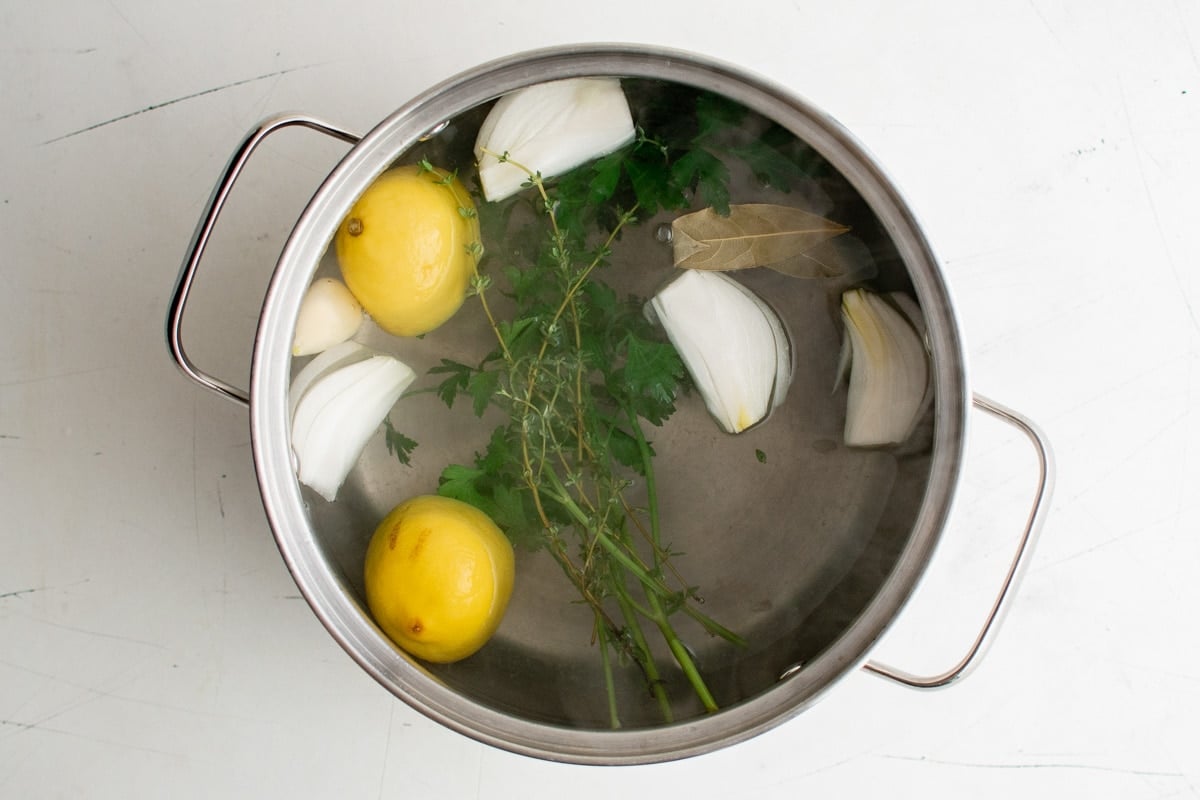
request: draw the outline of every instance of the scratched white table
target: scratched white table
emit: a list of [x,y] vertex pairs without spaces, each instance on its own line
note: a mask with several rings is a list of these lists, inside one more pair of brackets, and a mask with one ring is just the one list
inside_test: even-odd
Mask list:
[[[1200,491],[1200,224],[1200,3],[1177,2],[762,2],[612,2],[565,10],[563,2],[203,2],[78,2],[6,4],[0,12],[0,320],[0,796],[16,798],[371,797],[607,798],[630,789],[695,798],[912,796],[1148,798],[1200,796]],[[972,387],[1037,419],[1058,452],[1058,489],[1038,548],[1001,633],[977,672],[947,691],[919,694],[855,672],[800,716],[747,743],[683,762],[613,770],[548,764],[487,747],[431,723],[379,687],[334,644],[299,595],[276,550],[257,496],[245,411],[191,385],[168,361],[162,319],[181,256],[210,188],[240,135],[269,112],[302,109],[363,132],[415,93],[479,61],[566,41],[627,41],[681,47],[733,62],[790,87],[832,113],[880,158],[915,207],[951,281],[968,347]],[[953,520],[927,583],[876,654],[915,668],[955,659],[1002,571],[1024,515],[1035,467],[1020,440],[977,419]],[[240,184],[187,319],[192,355],[212,371],[244,384],[260,296],[284,235],[343,146],[299,135],[277,141]]]

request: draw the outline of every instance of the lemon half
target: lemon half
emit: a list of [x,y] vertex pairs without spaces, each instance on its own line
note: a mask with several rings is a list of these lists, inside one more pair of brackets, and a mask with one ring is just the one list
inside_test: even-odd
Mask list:
[[503,618],[514,584],[514,554],[510,542],[487,515],[462,501],[434,495],[422,495],[404,502],[391,511],[378,526],[367,548],[364,575],[368,605],[378,625],[398,646],[420,659],[446,664],[472,655],[493,635]]
[[457,179],[441,170],[412,165],[392,168],[378,177],[361,195],[339,226],[333,242],[342,277],[352,294],[381,328],[397,336],[417,336],[433,330],[452,316],[463,304],[480,250],[478,220],[472,198]]

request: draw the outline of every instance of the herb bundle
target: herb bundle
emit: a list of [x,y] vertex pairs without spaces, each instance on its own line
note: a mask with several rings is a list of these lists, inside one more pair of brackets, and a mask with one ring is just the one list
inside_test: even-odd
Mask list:
[[[448,465],[440,474],[438,494],[467,502],[488,514],[516,544],[547,551],[590,609],[606,687],[610,725],[621,726],[613,675],[618,663],[635,664],[666,721],[673,717],[664,675],[652,652],[650,634],[657,632],[706,711],[717,711],[717,703],[673,621],[680,613],[698,622],[706,632],[740,646],[742,639],[699,610],[697,590],[677,572],[660,523],[653,449],[645,426],[660,426],[674,413],[676,397],[690,388],[687,370],[675,349],[643,315],[644,298],[621,297],[604,279],[614,243],[628,228],[660,211],[686,209],[696,201],[729,213],[728,155],[742,158],[762,181],[783,189],[804,167],[777,145],[778,131],[738,144],[729,135],[746,111],[735,104],[704,93],[689,95],[696,113],[642,120],[634,143],[551,181],[511,160],[529,176],[528,190],[504,203],[480,204],[481,228],[486,243],[490,234],[524,237],[513,263],[495,265],[496,256],[484,255],[471,290],[488,321],[495,345],[474,364],[445,359],[430,371],[439,377],[438,394],[448,406],[468,398],[477,417],[495,405],[504,416],[472,463]],[[528,204],[534,223],[507,232],[516,204]],[[404,460],[415,443],[389,428],[388,444]],[[496,292],[502,292],[517,310],[502,320],[496,313]]]

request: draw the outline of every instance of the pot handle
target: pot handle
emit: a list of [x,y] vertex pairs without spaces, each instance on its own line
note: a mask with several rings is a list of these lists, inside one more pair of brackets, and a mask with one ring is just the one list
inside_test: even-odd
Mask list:
[[198,266],[218,217],[235,182],[254,151],[268,136],[284,128],[302,126],[325,134],[351,144],[356,144],[360,137],[318,119],[302,114],[283,114],[265,119],[248,132],[231,157],[221,178],[215,187],[192,237],[187,256],[182,265],[169,306],[166,324],[166,337],[171,357],[184,374],[202,386],[242,406],[249,406],[249,393],[236,387],[197,368],[186,354],[181,333],[183,314]]
[[931,676],[919,676],[891,666],[874,661],[867,661],[862,668],[866,671],[909,687],[920,689],[932,689],[948,686],[963,677],[978,663],[977,659],[991,641],[1000,619],[1007,610],[1010,598],[1023,573],[1028,557],[1040,528],[1051,496],[1054,476],[1054,461],[1052,451],[1045,435],[1033,421],[1020,414],[978,394],[973,394],[974,406],[1012,425],[1025,434],[1033,446],[1039,463],[1039,476],[1032,507],[1020,539],[1018,547],[998,595],[993,603],[981,629],[969,649],[959,662],[944,672]]

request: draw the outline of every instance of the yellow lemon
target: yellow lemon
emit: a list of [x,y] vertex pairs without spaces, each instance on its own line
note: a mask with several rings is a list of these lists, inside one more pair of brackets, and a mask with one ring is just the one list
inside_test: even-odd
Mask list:
[[463,303],[481,249],[475,205],[460,181],[443,171],[414,165],[393,168],[380,175],[357,200],[335,233],[335,251],[344,281],[353,295],[380,327],[397,336],[416,336],[434,329],[451,317]]
[[418,658],[437,663],[455,662],[474,653],[494,634],[505,612],[513,588],[514,556],[510,542],[487,515],[462,501],[434,495],[425,495],[412,498],[393,509],[378,526],[368,546],[364,572],[367,603],[378,625],[400,647]]

